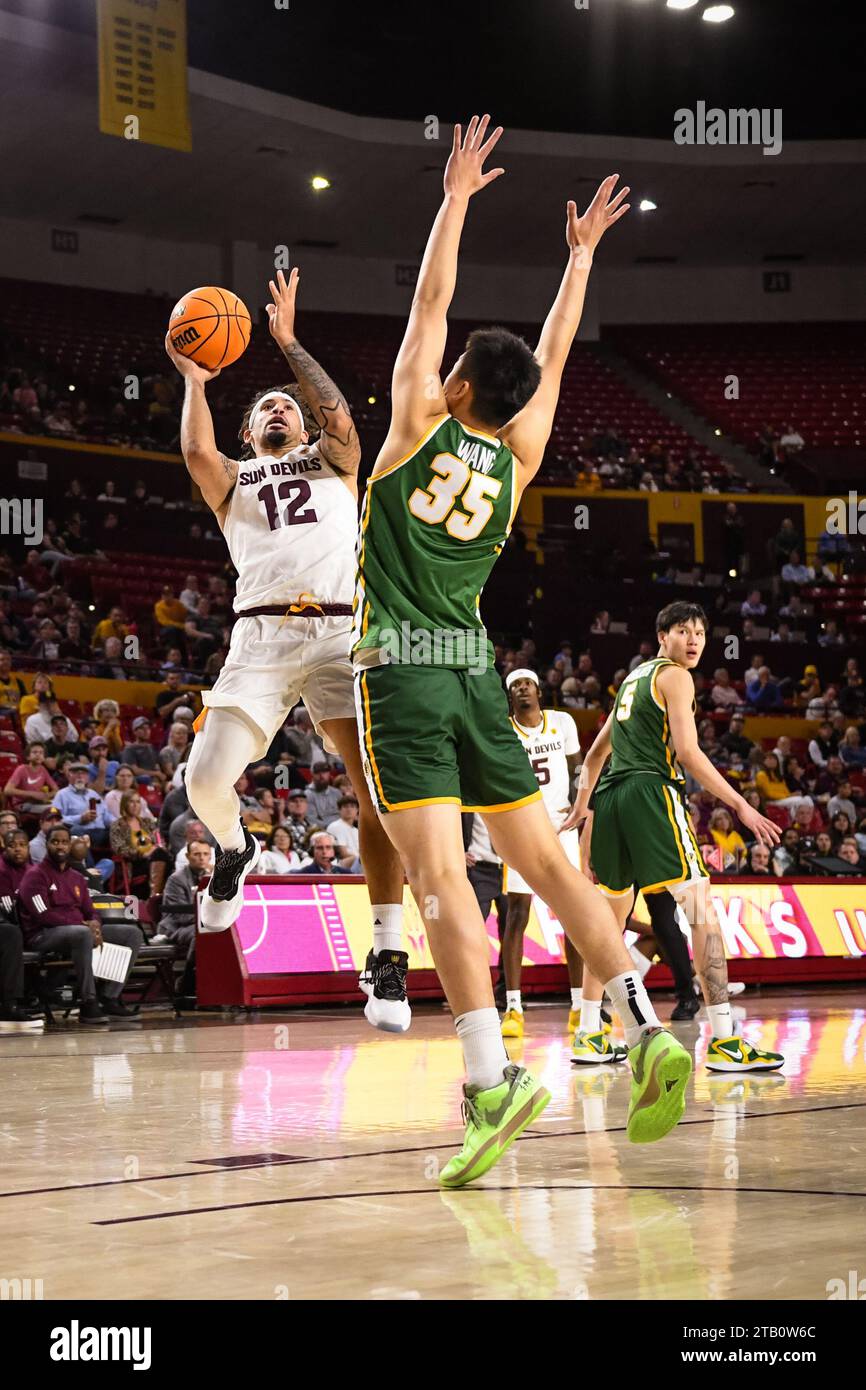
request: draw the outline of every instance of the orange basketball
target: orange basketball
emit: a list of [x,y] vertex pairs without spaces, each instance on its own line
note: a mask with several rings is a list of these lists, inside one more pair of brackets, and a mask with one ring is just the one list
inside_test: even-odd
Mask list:
[[170,340],[174,349],[210,371],[230,365],[240,357],[248,345],[251,331],[251,317],[244,303],[232,291],[212,286],[193,289],[179,300],[172,312],[169,323]]

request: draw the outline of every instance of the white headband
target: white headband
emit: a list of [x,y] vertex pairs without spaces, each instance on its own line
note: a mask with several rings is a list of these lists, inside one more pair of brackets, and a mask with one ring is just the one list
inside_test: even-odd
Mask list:
[[292,396],[285,392],[279,391],[268,392],[256,405],[250,417],[248,428],[252,430],[258,415],[263,405],[263,400],[269,400],[275,397],[281,398],[289,402],[297,413],[302,430],[306,430],[303,413],[299,404]]
[[517,681],[523,679],[528,679],[534,682],[540,688],[539,678],[535,671],[528,668],[520,668],[510,672],[506,678],[506,689],[510,689],[511,685]]

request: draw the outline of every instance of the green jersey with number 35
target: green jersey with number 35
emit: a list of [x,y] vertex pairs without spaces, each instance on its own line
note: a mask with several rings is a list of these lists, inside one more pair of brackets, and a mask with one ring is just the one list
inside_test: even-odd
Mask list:
[[410,453],[369,480],[362,510],[354,614],[353,657],[356,667],[401,661],[457,668],[493,666],[493,655],[479,611],[480,594],[510,531],[518,501],[515,463],[510,449],[494,436],[464,426],[449,414],[436,420]]
[[678,664],[667,658],[657,657],[638,666],[627,675],[616,696],[611,727],[611,757],[598,787],[606,786],[634,775],[651,775],[683,787],[686,780],[675,756],[665,700],[657,686],[657,676],[665,667]]

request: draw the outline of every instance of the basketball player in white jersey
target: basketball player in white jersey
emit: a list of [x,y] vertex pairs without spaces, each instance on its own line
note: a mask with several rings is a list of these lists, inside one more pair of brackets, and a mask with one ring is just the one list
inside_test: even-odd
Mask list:
[[[532,669],[524,668],[510,672],[506,679],[511,723],[525,748],[541,791],[543,803],[554,829],[558,830],[570,809],[570,784],[581,759],[578,731],[571,715],[562,710],[541,709],[539,677]],[[524,937],[532,902],[532,888],[516,871],[505,866],[503,888],[508,896],[508,911],[502,951],[502,960],[506,983],[506,1011],[502,1021],[502,1037],[521,1038],[525,1029],[520,989]],[[568,1031],[576,1034],[575,1051],[579,1053],[581,996],[583,961],[566,934],[564,938],[571,995]],[[573,830],[559,836],[567,857],[576,868],[581,869],[579,834]],[[605,1036],[604,1043],[609,1052],[608,1061],[625,1058],[625,1048],[616,1053]]]
[[[365,974],[368,1021],[388,1031],[406,1031],[411,1018],[404,985],[408,958],[402,947],[402,865],[370,802],[360,758],[349,653],[356,563],[358,438],[346,401],[326,372],[296,341],[294,324],[298,271],[294,268],[287,282],[281,270],[271,283],[270,330],[293,372],[298,387],[260,392],[245,414],[240,434],[247,457],[238,463],[218,451],[204,384],[216,376],[174,350],[167,336],[165,349],[186,382],[180,443],[188,471],[219,522],[237,573],[234,625],[228,657],[213,689],[203,694],[204,713],[187,768],[186,785],[192,807],[220,844],[214,871],[202,900],[201,929],[208,931],[228,930],[241,911],[244,879],[257,865],[262,849],[242,823],[234,784],[248,765],[261,759],[290,710],[301,699],[329,751],[338,753],[360,800],[360,853],[373,907],[374,943]],[[319,431],[312,443],[299,393]]]

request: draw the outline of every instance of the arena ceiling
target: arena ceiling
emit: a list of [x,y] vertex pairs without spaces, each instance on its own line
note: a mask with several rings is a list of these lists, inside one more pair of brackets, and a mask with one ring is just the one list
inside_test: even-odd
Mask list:
[[[425,30],[395,7],[314,5],[292,0],[289,11],[277,13],[270,0],[231,5],[190,0],[190,58],[209,65],[189,70],[194,152],[178,153],[101,135],[97,127],[97,82],[91,6],[72,0],[0,0],[4,80],[0,94],[0,163],[5,214],[64,226],[97,225],[183,240],[331,245],[342,254],[416,261],[438,199],[452,118],[460,117],[455,73],[470,105],[490,108],[508,128],[499,150],[508,174],[474,206],[464,245],[467,258],[503,265],[545,265],[560,252],[562,209],[568,196],[584,202],[601,177],[616,170],[656,211],[631,213],[606,252],[607,264],[707,264],[862,263],[866,252],[866,140],[852,94],[862,89],[836,73],[845,139],[792,139],[791,130],[816,136],[832,133],[816,99],[823,30],[810,4],[815,60],[809,94],[817,115],[810,124],[801,71],[796,105],[786,97],[787,47],[764,55],[768,81],[761,86],[751,65],[732,87],[718,75],[720,47],[708,47],[707,25],[694,24],[696,59],[676,61],[657,37],[639,54],[627,32],[603,81],[589,73],[587,92],[577,83],[566,114],[560,84],[542,81],[544,58],[528,41],[519,64],[503,49],[484,5],[477,6],[479,56],[467,65],[461,55],[459,11],[436,5],[437,35],[422,48]],[[676,146],[671,137],[675,102],[783,104],[783,149],[773,157],[754,147]],[[533,0],[532,11],[548,18],[555,39],[572,0]],[[620,13],[643,11],[640,0],[590,0],[590,6]],[[779,6],[763,0],[743,7],[750,25]],[[642,124],[633,114],[637,88],[652,92]],[[332,188],[315,195],[308,182],[314,173],[327,174]],[[664,22],[692,18],[644,0]],[[425,116],[440,120],[439,141],[425,138]],[[668,133],[659,125],[659,91]],[[799,7],[785,3],[793,25]],[[410,92],[405,75],[415,65]]]

